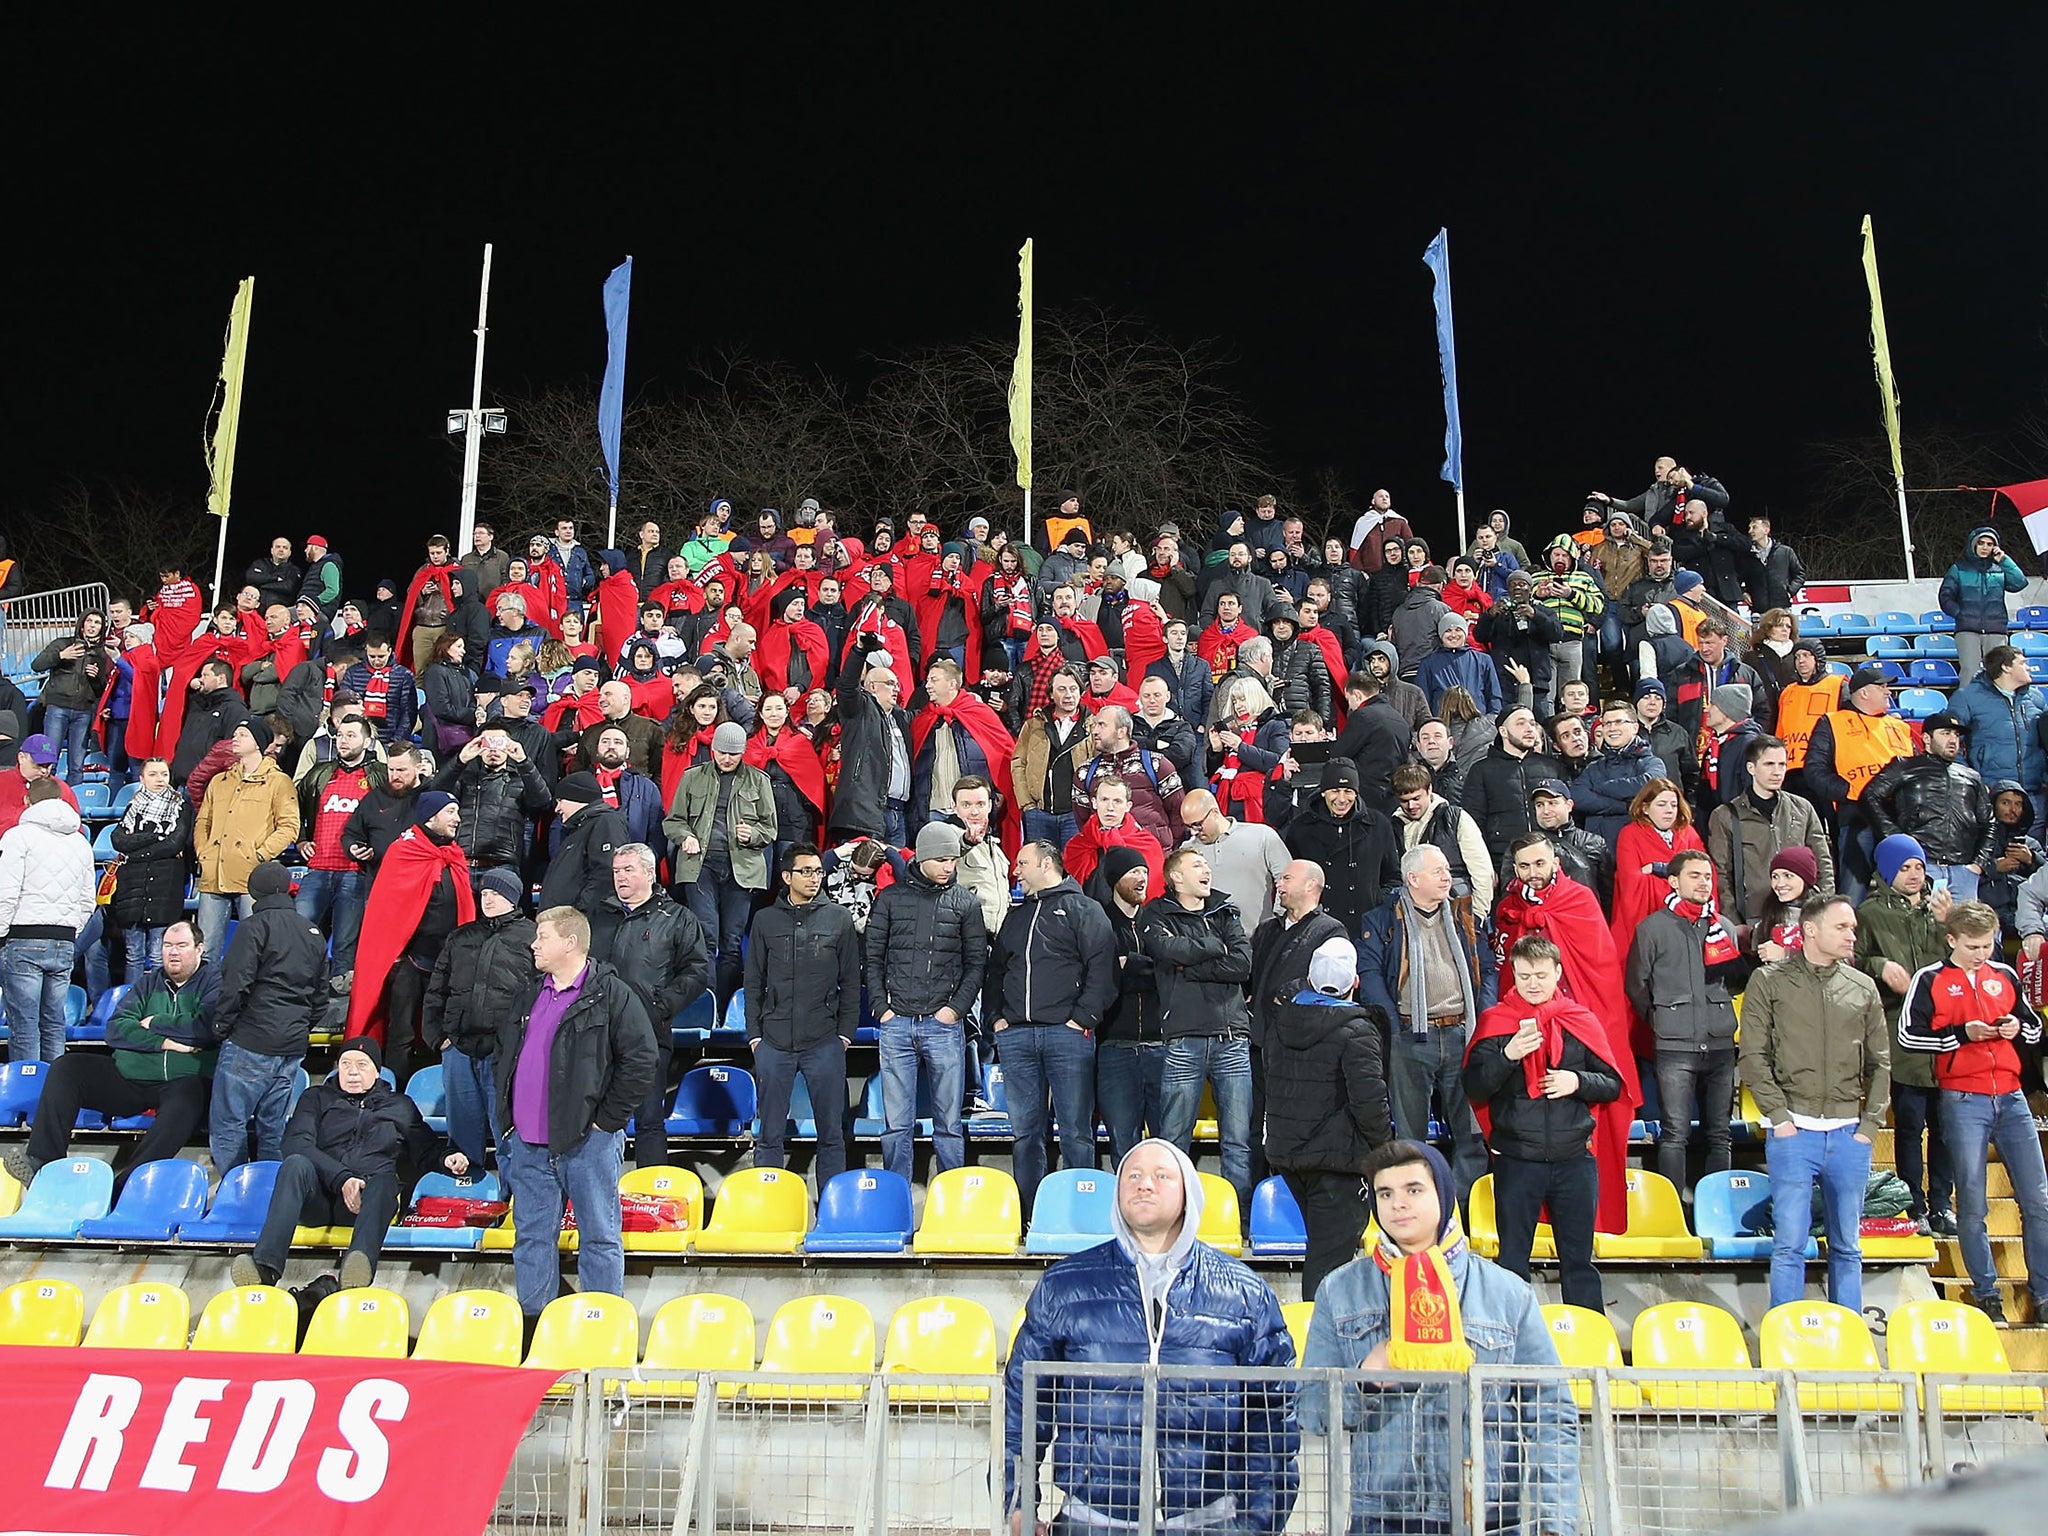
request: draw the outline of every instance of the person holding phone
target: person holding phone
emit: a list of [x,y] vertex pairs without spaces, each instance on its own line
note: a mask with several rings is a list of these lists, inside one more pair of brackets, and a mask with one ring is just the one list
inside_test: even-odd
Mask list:
[[1995,530],[1987,525],[1972,529],[1965,544],[1966,553],[1943,575],[1938,594],[1939,609],[1955,621],[1958,675],[1967,681],[1982,671],[1986,651],[2004,641],[2010,626],[2007,597],[2025,590],[2027,577],[2005,551]]

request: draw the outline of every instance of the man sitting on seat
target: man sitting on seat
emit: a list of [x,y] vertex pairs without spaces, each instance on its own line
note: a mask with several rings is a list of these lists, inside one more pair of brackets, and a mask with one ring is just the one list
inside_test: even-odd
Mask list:
[[39,1110],[27,1146],[8,1149],[4,1157],[5,1169],[26,1187],[43,1165],[64,1158],[81,1107],[119,1118],[155,1111],[154,1119],[129,1161],[129,1167],[175,1156],[205,1119],[217,1046],[211,1025],[219,991],[219,967],[205,958],[195,920],[181,919],[162,930],[162,969],[147,971],[127,994],[107,1027],[108,1053],[69,1051],[48,1066]]
[[287,1127],[274,1193],[253,1253],[236,1256],[230,1272],[236,1286],[274,1285],[282,1274],[296,1227],[353,1223],[351,1240],[339,1272],[342,1289],[369,1285],[400,1198],[401,1158],[418,1168],[442,1168],[458,1176],[468,1172],[468,1158],[428,1130],[414,1101],[382,1082],[381,1048],[369,1037],[354,1037],[343,1044],[333,1078],[305,1090]]

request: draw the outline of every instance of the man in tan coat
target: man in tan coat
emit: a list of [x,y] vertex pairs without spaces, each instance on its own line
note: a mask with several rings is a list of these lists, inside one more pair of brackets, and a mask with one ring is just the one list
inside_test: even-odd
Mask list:
[[214,776],[200,805],[194,827],[194,848],[198,864],[198,919],[209,943],[218,943],[230,914],[246,918],[251,908],[247,882],[255,867],[277,857],[297,841],[301,820],[294,784],[269,756],[274,736],[262,717],[252,716],[236,727],[231,738],[236,764]]

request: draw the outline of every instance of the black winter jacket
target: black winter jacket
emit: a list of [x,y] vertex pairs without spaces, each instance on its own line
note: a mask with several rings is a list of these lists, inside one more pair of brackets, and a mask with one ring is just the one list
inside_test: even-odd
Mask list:
[[300,1155],[312,1162],[324,1191],[337,1196],[348,1179],[424,1172],[441,1165],[451,1151],[446,1141],[428,1130],[414,1101],[378,1079],[361,1095],[349,1095],[333,1080],[314,1084],[302,1094],[284,1133],[281,1149],[284,1156]]
[[1282,838],[1291,856],[1317,862],[1325,872],[1323,907],[1342,924],[1347,934],[1357,934],[1363,914],[1385,902],[1400,886],[1401,838],[1390,817],[1360,802],[1342,821],[1334,816],[1321,796],[1304,808],[1286,828]]
[[364,863],[364,869],[374,871],[393,842],[417,823],[417,789],[401,794],[387,787],[373,789],[352,814],[343,831],[343,847],[366,845],[373,850],[371,858]]
[[538,911],[559,905],[571,905],[587,915],[598,913],[613,899],[612,870],[614,851],[630,841],[623,812],[600,801],[583,807],[562,824],[562,840],[544,878],[538,901]]
[[[839,776],[831,802],[830,830],[834,835],[857,832],[878,836],[885,827],[892,752],[885,733],[892,730],[900,734],[907,759],[910,736],[908,716],[900,708],[886,713],[860,685],[865,665],[859,653],[844,658],[836,690],[837,711],[841,727],[841,759]],[[907,688],[912,680],[899,678],[899,684]]]
[[1127,916],[1112,898],[1102,903],[1110,925],[1120,963],[1116,967],[1116,995],[1099,1033],[1099,1042],[1156,1043],[1161,1042],[1160,1011],[1154,963],[1146,952],[1137,926],[1144,909]]
[[836,1034],[849,1042],[854,1037],[859,1015],[861,981],[861,936],[848,909],[821,896],[802,906],[793,904],[786,893],[754,915],[746,948],[744,976],[746,1025],[750,1042],[763,1040],[783,1051],[801,1051]]
[[182,785],[212,746],[231,737],[236,727],[250,715],[242,699],[231,687],[189,697],[172,766],[173,781]]
[[1304,989],[1279,1009],[1263,1048],[1267,1096],[1265,1130],[1266,1157],[1274,1167],[1305,1172],[1360,1173],[1367,1155],[1393,1137],[1382,1042],[1389,1025],[1380,1010]]
[[1147,903],[1139,915],[1138,931],[1153,964],[1161,1005],[1161,1033],[1167,1040],[1188,1036],[1249,1036],[1250,1025],[1244,990],[1251,977],[1251,944],[1231,900],[1220,892],[1211,891],[1201,912],[1191,911],[1170,895]]
[[[563,1017],[550,1051],[548,1103],[549,1150],[556,1154],[570,1152],[595,1128],[606,1134],[621,1131],[645,1101],[656,1077],[657,1059],[652,1027],[637,996],[604,961],[590,960],[578,996]],[[499,1124],[509,1133],[515,1124],[512,1109],[514,1083],[530,1019],[534,988],[525,1007],[500,1019],[497,1049],[496,1089]]]
[[[188,796],[180,794],[176,824],[167,835],[148,828],[131,831],[116,821],[109,837],[123,861],[117,874],[115,893],[111,903],[112,917],[122,927],[162,928],[185,917],[184,900],[191,859],[194,811]],[[216,954],[218,943],[210,944]]]
[[[1275,641],[1270,693],[1284,714],[1307,708],[1315,711],[1327,725],[1334,720],[1332,708],[1332,680],[1322,651],[1314,642],[1298,638],[1285,642]],[[1267,626],[1269,637],[1273,619],[1269,616]]]
[[1504,1047],[1514,1038],[1509,1034],[1494,1035],[1473,1045],[1462,1074],[1469,1101],[1490,1107],[1492,1131],[1488,1145],[1500,1155],[1533,1162],[1565,1162],[1587,1155],[1595,1122],[1589,1104],[1615,1101],[1621,1092],[1620,1078],[1567,1031],[1555,1067],[1578,1074],[1578,1093],[1564,1099],[1529,1098],[1524,1063],[1507,1058]]
[[1392,772],[1408,759],[1413,730],[1385,692],[1369,696],[1363,705],[1351,712],[1331,751],[1331,758],[1348,758],[1358,769],[1360,798],[1366,805],[1390,815],[1394,804],[1390,783]]
[[1548,690],[1554,669],[1549,647],[1564,640],[1561,622],[1550,608],[1534,602],[1525,616],[1507,602],[1499,602],[1480,617],[1473,629],[1473,637],[1488,650],[1494,662],[1505,699],[1514,699],[1521,684],[1502,667],[1503,661],[1514,660],[1527,669],[1532,697]]
[[1879,839],[1900,832],[1908,833],[1920,842],[1930,862],[1988,866],[1991,856],[1993,815],[1989,790],[1979,774],[1962,761],[1947,762],[1926,751],[1891,761],[1869,782],[1861,801]]
[[525,1014],[539,985],[539,977],[533,966],[531,947],[535,934],[535,922],[515,911],[494,918],[481,916],[454,929],[442,946],[425,990],[421,1034],[432,1045],[445,1041],[474,1059],[492,1056],[502,1020]]
[[[479,755],[466,762],[451,753],[436,774],[429,787],[455,795],[460,807],[460,821],[456,839],[474,869],[517,865],[521,859],[523,830],[528,819],[551,806],[552,796],[536,764],[531,759],[515,763],[509,759],[494,770]],[[610,888],[610,860],[605,861],[605,885]]]
[[1290,926],[1283,913],[1277,913],[1259,926],[1252,939],[1252,973],[1250,993],[1251,1039],[1254,1050],[1260,1049],[1271,1038],[1276,1017],[1307,984],[1308,964],[1316,949],[1332,937],[1350,938],[1355,932],[1320,907]]
[[978,897],[956,880],[942,886],[929,880],[914,860],[899,878],[876,896],[865,930],[867,992],[872,1010],[878,1018],[886,1012],[917,1018],[934,1016],[941,1007],[950,1007],[964,1021],[980,994],[988,953],[988,938]]
[[1518,757],[1507,750],[1505,743],[1497,743],[1467,776],[1460,804],[1476,821],[1490,854],[1498,864],[1516,835],[1535,829],[1530,797],[1544,779],[1565,777],[1560,759],[1537,750]]
[[672,1019],[710,986],[710,965],[706,935],[697,918],[657,886],[648,900],[629,913],[614,900],[604,927],[607,948],[601,955],[636,992],[647,1012],[659,1046],[666,1051],[672,1041]]
[[1115,941],[1101,905],[1084,895],[1070,876],[1042,892],[1025,894],[1011,909],[992,949],[984,984],[984,1019],[1014,1026],[1077,1024],[1082,1030],[1096,1031],[1116,993]]
[[288,893],[255,897],[251,915],[240,921],[222,963],[220,1001],[214,1026],[216,1036],[254,1054],[297,1059],[306,1053],[310,1030],[326,1010],[327,945],[317,926],[299,915]]

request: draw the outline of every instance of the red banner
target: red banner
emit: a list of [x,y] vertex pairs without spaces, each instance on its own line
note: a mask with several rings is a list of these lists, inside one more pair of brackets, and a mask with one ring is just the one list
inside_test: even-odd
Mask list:
[[0,1438],[0,1485],[8,1505],[0,1520],[7,1529],[168,1536],[185,1532],[304,1536],[477,1531],[487,1526],[514,1449],[554,1376],[545,1372],[484,1366],[332,1357],[45,1348],[0,1348],[0,1377],[7,1385],[7,1431]]

